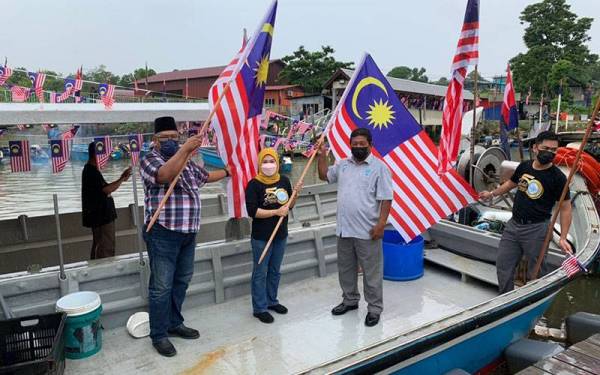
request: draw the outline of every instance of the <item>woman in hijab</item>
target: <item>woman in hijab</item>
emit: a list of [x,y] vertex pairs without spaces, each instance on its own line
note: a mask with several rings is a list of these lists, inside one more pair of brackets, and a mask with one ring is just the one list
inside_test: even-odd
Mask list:
[[[246,207],[249,216],[253,218],[252,225],[251,243],[253,255],[253,267],[251,291],[252,299],[253,315],[264,323],[271,323],[275,320],[267,310],[274,311],[279,314],[286,314],[288,310],[277,300],[277,295],[280,278],[280,267],[283,259],[288,233],[287,225],[289,208],[293,207],[294,202],[289,201],[292,194],[291,183],[287,177],[279,174],[279,156],[273,148],[266,148],[260,151],[258,158],[259,171],[257,176],[249,182],[246,188]],[[261,255],[280,217],[284,218],[265,257],[262,262],[258,264]],[[302,186],[300,181],[295,188],[299,190]]]

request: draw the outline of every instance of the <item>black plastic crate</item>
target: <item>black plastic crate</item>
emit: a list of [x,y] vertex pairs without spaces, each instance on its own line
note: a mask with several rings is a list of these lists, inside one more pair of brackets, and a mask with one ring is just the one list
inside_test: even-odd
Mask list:
[[44,374],[59,375],[64,373],[65,364],[63,331],[66,318],[66,314],[62,313],[31,316],[0,321],[0,374],[23,375],[37,375]]

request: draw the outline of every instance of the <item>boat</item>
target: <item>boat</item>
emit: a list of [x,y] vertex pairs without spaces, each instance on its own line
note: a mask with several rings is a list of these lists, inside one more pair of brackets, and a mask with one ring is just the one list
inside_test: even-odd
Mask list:
[[199,152],[203,159],[205,165],[215,168],[223,168],[225,167],[224,163],[218,154],[217,150],[215,146],[209,146],[205,147],[200,147]]
[[[559,290],[570,281],[560,266],[562,258],[556,245],[551,246],[548,261],[553,271],[504,295],[498,295],[494,261],[485,259],[498,248],[499,235],[448,220],[442,220],[422,235],[426,241],[424,277],[408,282],[384,281],[384,311],[379,325],[369,328],[363,325],[366,308],[362,303],[358,311],[334,318],[329,310],[341,300],[337,274],[335,222],[337,190],[335,185],[320,185],[304,187],[290,215],[288,244],[282,270],[280,300],[291,309],[286,316],[277,316],[274,324],[265,326],[252,317],[249,295],[252,259],[249,240],[242,224],[238,233],[227,230],[226,201],[223,195],[203,199],[202,227],[211,233],[198,236],[194,272],[184,307],[185,322],[201,331],[201,339],[194,341],[174,341],[179,352],[176,361],[168,361],[156,354],[148,339],[136,340],[129,336],[124,327],[129,315],[147,308],[148,257],[141,247],[138,254],[132,241],[130,249],[114,258],[93,261],[67,258],[62,276],[61,265],[48,265],[34,272],[21,271],[0,275],[0,294],[5,302],[0,305],[4,317],[51,313],[58,298],[74,291],[90,290],[100,293],[103,306],[102,324],[105,328],[102,351],[86,360],[66,361],[66,375],[102,371],[109,373],[145,373],[149,374],[209,372],[223,374],[253,373],[270,374],[292,373],[301,374],[371,374],[377,372],[403,374],[442,374],[458,367],[473,374],[494,364],[508,345],[527,335]],[[582,178],[576,175],[570,188],[574,195],[574,220],[570,233],[576,246],[578,260],[587,267],[600,251],[600,219]],[[38,249],[57,244],[54,238],[39,238],[39,233],[52,234],[52,228],[42,227],[36,218],[0,223],[0,230],[10,235],[0,237],[0,252],[28,259],[39,256]],[[118,222],[117,236],[136,239],[141,228],[135,226],[135,205],[131,215]],[[489,179],[501,174],[493,158],[502,156],[492,149],[476,163]],[[37,245],[29,248],[24,238],[28,238]],[[486,186],[482,179],[475,186]],[[76,241],[85,240],[72,233]]]
[[73,144],[71,148],[71,160],[76,161],[88,161],[88,144],[83,144],[79,143],[77,144]]
[[293,163],[293,162],[290,156],[282,156],[281,159],[280,172],[283,173],[289,173],[292,171]]
[[40,145],[36,144],[32,144],[30,147],[30,159],[32,164],[47,164],[49,161],[49,156],[48,154]]

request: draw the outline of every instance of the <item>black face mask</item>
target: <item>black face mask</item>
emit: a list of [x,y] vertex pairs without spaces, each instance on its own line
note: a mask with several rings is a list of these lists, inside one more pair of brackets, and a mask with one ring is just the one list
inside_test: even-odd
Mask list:
[[550,163],[554,160],[555,155],[556,154],[552,152],[547,150],[539,150],[537,156],[537,161],[543,165]]
[[368,147],[351,147],[351,152],[354,158],[358,161],[363,161],[367,158],[369,154],[369,150]]

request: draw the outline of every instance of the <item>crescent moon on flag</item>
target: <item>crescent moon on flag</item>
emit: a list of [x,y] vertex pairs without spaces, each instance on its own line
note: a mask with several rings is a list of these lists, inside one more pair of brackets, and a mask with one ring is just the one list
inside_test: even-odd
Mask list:
[[358,112],[357,107],[357,99],[360,92],[363,88],[371,84],[376,86],[380,88],[388,95],[387,90],[385,86],[381,81],[376,78],[368,76],[364,78],[358,83],[353,95],[352,100],[352,109],[356,117],[362,120],[363,119]]

